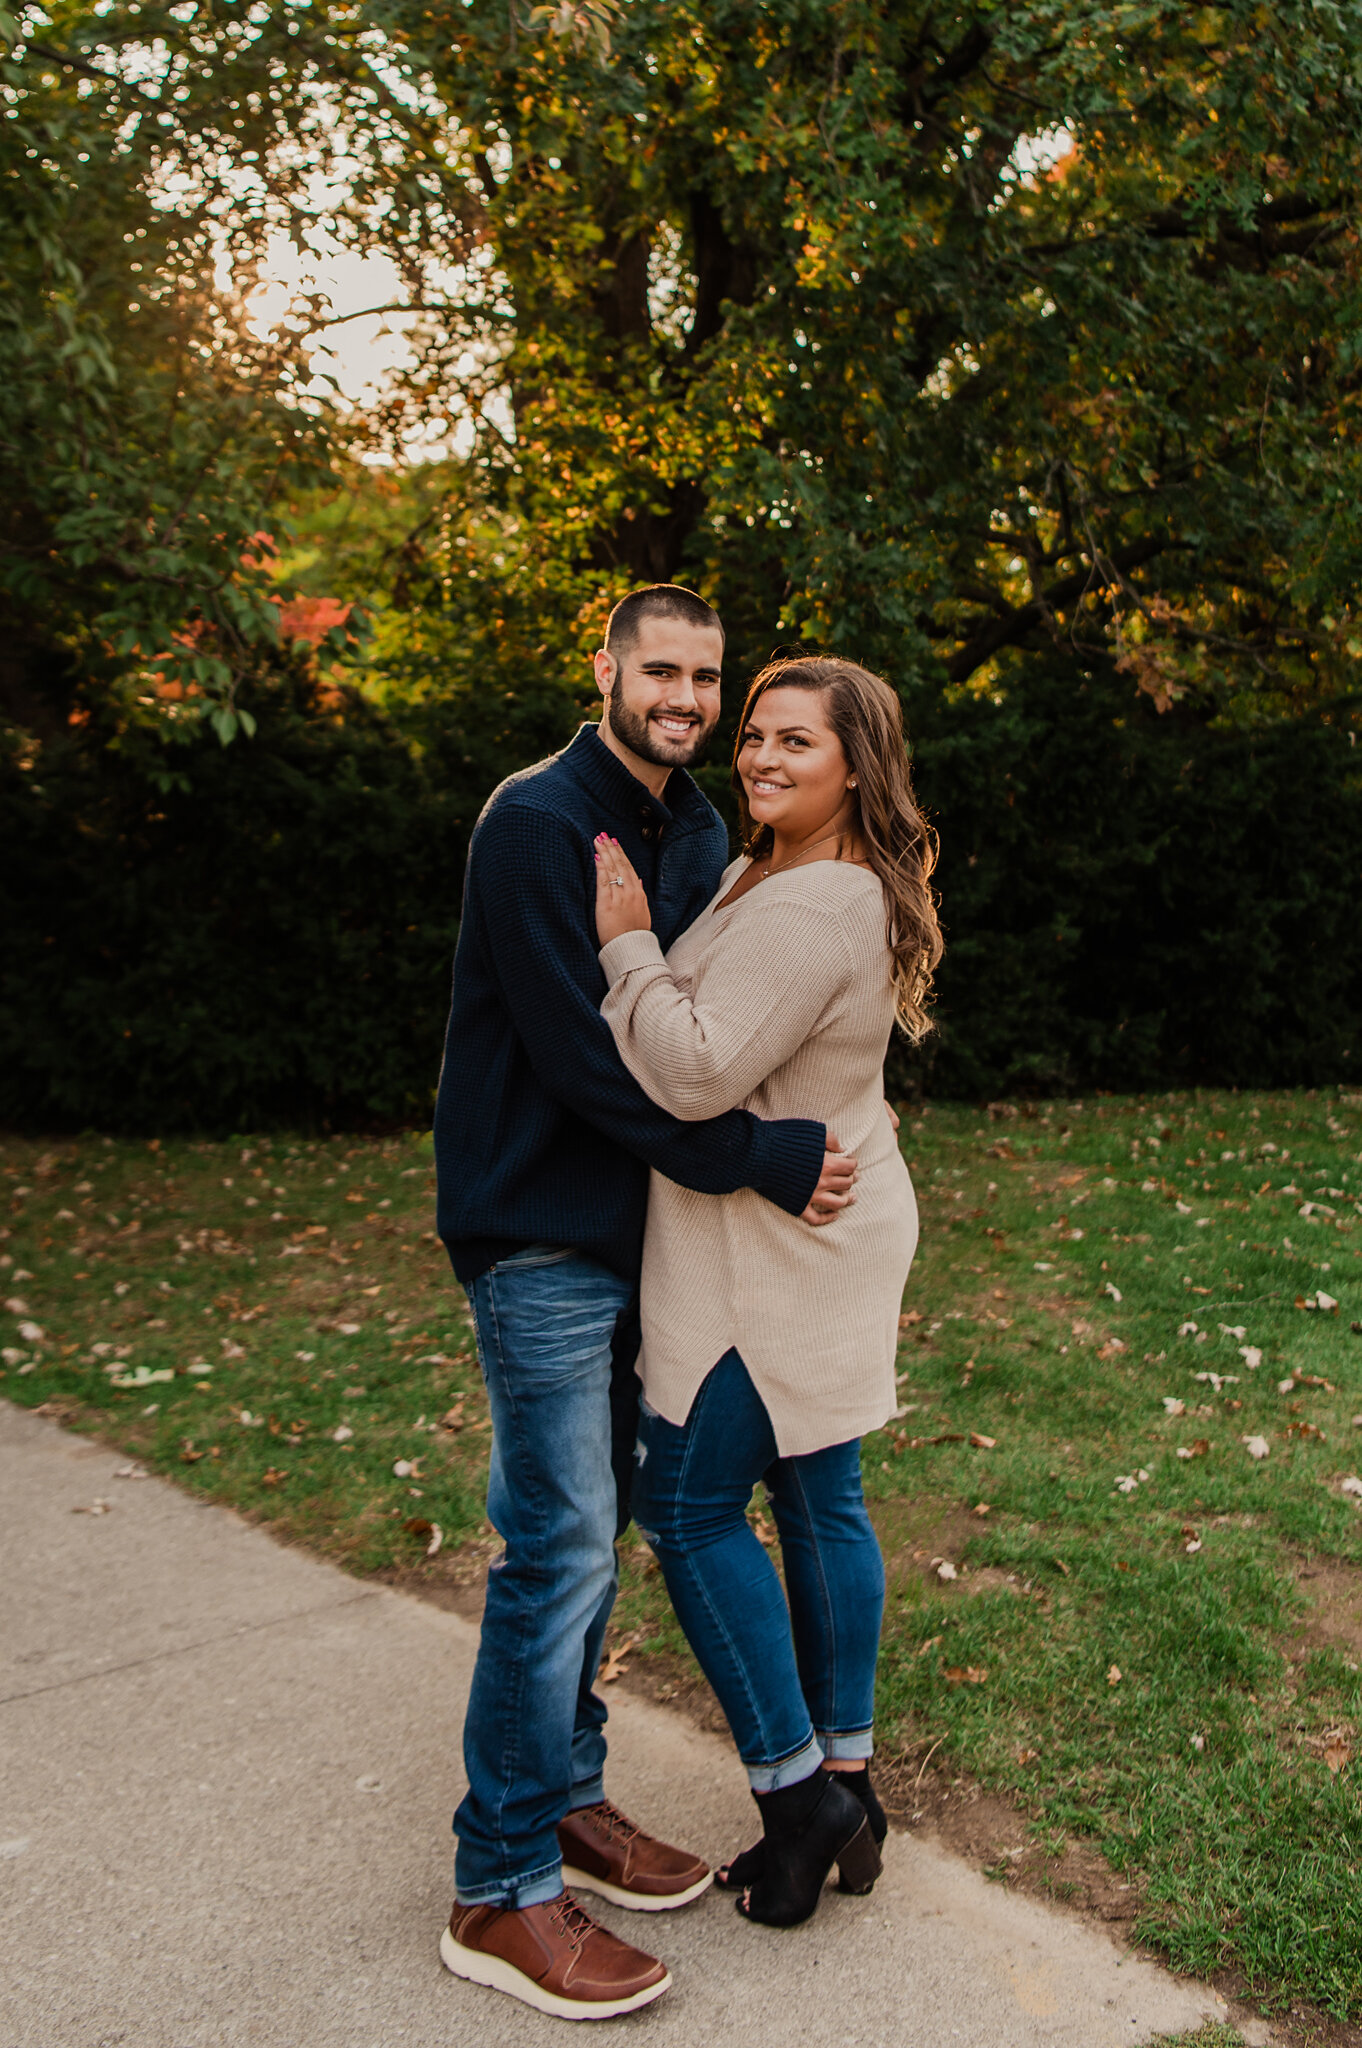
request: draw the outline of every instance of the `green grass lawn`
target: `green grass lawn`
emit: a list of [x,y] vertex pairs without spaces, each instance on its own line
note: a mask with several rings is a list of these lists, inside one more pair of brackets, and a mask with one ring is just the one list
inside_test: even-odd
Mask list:
[[[900,1418],[866,1445],[867,1488],[887,1552],[891,1590],[880,1675],[883,1745],[966,1773],[1017,1803],[1041,1852],[1083,1838],[1098,1846],[1140,1899],[1136,1931],[1188,1970],[1231,1966],[1267,2001],[1304,1998],[1335,2018],[1362,2018],[1362,1744],[1362,1497],[1346,1486],[1362,1470],[1362,1099],[1326,1094],[1170,1097],[975,1110],[933,1106],[902,1131],[923,1211],[923,1246],[905,1298]],[[0,1147],[11,1210],[0,1250],[5,1307],[2,1391],[114,1439],[131,1456],[361,1571],[398,1566],[437,1576],[458,1544],[486,1538],[482,1501],[488,1427],[463,1301],[434,1237],[429,1139],[112,1143],[101,1138]],[[629,1544],[620,1622],[644,1656],[679,1648],[657,1582]]]

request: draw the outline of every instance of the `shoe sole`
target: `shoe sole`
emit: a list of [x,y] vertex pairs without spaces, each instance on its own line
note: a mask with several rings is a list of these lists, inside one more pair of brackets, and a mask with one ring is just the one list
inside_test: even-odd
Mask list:
[[684,1906],[702,1895],[712,1885],[714,1874],[711,1870],[701,1879],[680,1892],[666,1895],[651,1895],[631,1892],[564,1863],[563,1876],[565,1885],[571,1889],[588,1891],[624,1909],[646,1912],[660,1912]]
[[672,1986],[672,1978],[669,1972],[656,1984],[623,1998],[600,2001],[571,2000],[548,1991],[506,1961],[460,1945],[446,1926],[440,1938],[440,1956],[445,1967],[457,1977],[502,1992],[547,2015],[572,2021],[607,2019],[639,2009],[657,1999]]

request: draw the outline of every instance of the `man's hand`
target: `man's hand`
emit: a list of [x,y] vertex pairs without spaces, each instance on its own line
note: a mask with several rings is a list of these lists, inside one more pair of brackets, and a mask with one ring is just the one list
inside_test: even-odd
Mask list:
[[857,1159],[844,1152],[838,1139],[830,1130],[826,1136],[826,1147],[822,1172],[808,1204],[802,1214],[801,1220],[814,1227],[820,1227],[834,1220],[839,1211],[855,1202],[853,1186],[857,1171]]

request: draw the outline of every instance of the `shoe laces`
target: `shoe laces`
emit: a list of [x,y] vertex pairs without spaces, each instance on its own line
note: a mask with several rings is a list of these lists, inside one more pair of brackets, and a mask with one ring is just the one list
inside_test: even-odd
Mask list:
[[549,1904],[550,1916],[556,1929],[570,1946],[576,1949],[597,1929],[597,1923],[566,1889],[560,1897]]
[[608,1800],[603,1800],[596,1806],[587,1810],[586,1817],[595,1831],[609,1839],[625,1844],[638,1837],[641,1831]]

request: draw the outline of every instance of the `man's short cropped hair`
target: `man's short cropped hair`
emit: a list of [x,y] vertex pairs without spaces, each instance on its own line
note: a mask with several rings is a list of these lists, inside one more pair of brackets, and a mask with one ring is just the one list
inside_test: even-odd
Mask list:
[[676,618],[698,628],[717,631],[724,638],[722,623],[717,612],[696,593],[685,587],[672,584],[656,584],[631,591],[614,606],[607,621],[604,640],[604,650],[620,658],[635,641],[642,622],[648,618]]

